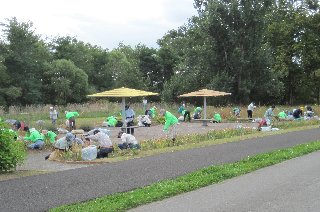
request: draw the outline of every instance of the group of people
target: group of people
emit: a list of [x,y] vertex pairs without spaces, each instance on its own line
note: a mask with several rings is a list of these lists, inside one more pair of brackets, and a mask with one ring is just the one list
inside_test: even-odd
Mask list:
[[[107,133],[99,129],[95,129],[88,132],[88,134],[84,135],[80,138],[76,137],[73,133],[69,132],[64,136],[56,140],[52,143],[55,150],[53,153],[45,157],[45,160],[49,158],[57,152],[64,152],[75,149],[80,150],[93,145],[97,148],[97,154],[96,158],[103,158],[108,157],[109,153],[114,152],[114,146],[112,141]],[[118,135],[122,142],[118,144],[118,148],[122,150],[125,149],[141,149],[140,145],[137,139],[132,135],[121,131]]]
[[[79,115],[79,113],[74,111],[65,111],[66,124],[68,127],[70,131],[76,129],[76,117],[80,116]],[[51,121],[53,125],[56,125],[57,120],[59,116],[59,114],[55,107],[53,106],[51,106],[49,112],[49,116]]]
[[296,108],[291,111],[285,110],[287,111],[280,111],[278,115],[279,119],[284,120],[297,120],[306,119],[310,119],[314,117],[314,112],[311,106],[309,105],[308,105],[304,107],[301,106],[300,108]]
[[[91,131],[83,138],[77,138],[74,134],[70,133],[72,129],[76,129],[75,118],[79,116],[79,112],[73,112],[65,111],[65,115],[69,125],[70,131],[64,137],[57,139],[57,135],[52,131],[44,130],[40,132],[34,128],[30,128],[23,123],[24,122],[14,120],[12,123],[14,130],[18,130],[25,131],[26,135],[20,139],[33,142],[27,146],[31,149],[40,149],[43,147],[45,139],[49,139],[55,149],[59,151],[67,151],[75,145],[81,146],[82,149],[89,145],[94,145],[98,148],[97,158],[101,158],[108,157],[108,154],[114,151],[114,146],[107,132],[105,132],[98,129]],[[138,141],[134,136],[134,123],[135,113],[129,105],[125,105],[125,130],[120,132],[118,135],[122,142],[118,146],[121,150],[129,148],[134,149],[139,149],[141,148]],[[314,116],[314,112],[310,106],[295,109],[291,112],[286,111],[282,111],[275,117],[274,112],[275,106],[274,105],[269,108],[266,111],[263,118],[259,124],[259,127],[266,126],[270,126],[273,118],[286,119],[291,116],[295,119],[300,119],[304,115],[310,117]],[[159,115],[163,117],[165,121],[163,129],[167,136],[174,141],[176,140],[178,119],[174,114],[164,109],[160,109]],[[157,108],[154,106],[147,110],[146,110],[144,115],[140,116],[141,123],[145,126],[151,126],[151,120],[157,117]],[[186,109],[184,101],[179,108],[177,112],[183,116],[183,121],[191,121],[190,111]],[[248,107],[247,111],[248,119],[253,119],[253,112],[256,108],[254,102],[251,102]],[[58,112],[52,107],[50,107],[50,119],[52,120],[52,124],[55,124],[58,117]],[[119,121],[113,116],[107,118],[108,126],[119,126]],[[201,117],[202,107],[195,107],[193,115],[193,119],[200,119]],[[213,122],[221,122],[221,115],[218,113],[214,113]],[[235,116],[240,116],[240,108],[234,108],[233,112]]]
[[[57,136],[57,134],[52,131],[44,130],[40,132],[34,128],[30,128],[22,121],[15,120],[12,124],[12,129],[15,133],[15,139],[19,139],[29,143],[31,143],[26,146],[30,149],[41,149],[44,145],[46,139],[48,139],[53,144]],[[19,136],[20,132],[24,132],[24,136]]]
[[[183,121],[189,121],[190,123],[191,119],[190,111],[186,109],[186,106],[184,102],[183,102],[180,107],[179,106],[178,112],[182,117],[183,115]],[[193,116],[191,116],[195,119],[201,119],[202,108],[201,107],[197,107],[194,109]]]
[[[184,101],[178,109],[178,113],[184,118],[182,119],[181,117],[181,121],[183,120],[185,122],[191,122],[191,118],[190,111],[186,109],[186,105]],[[195,107],[195,109],[193,111],[193,116],[192,114],[193,119],[201,119],[202,115],[202,108],[198,106],[199,107]],[[220,123],[222,120],[221,115],[219,113],[215,112],[213,117],[212,120],[213,123]]]

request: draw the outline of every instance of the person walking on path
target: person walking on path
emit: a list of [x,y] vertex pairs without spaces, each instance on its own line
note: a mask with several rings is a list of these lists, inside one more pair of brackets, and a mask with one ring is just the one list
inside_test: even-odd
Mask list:
[[50,110],[49,115],[53,125],[57,124],[56,123],[56,121],[58,117],[58,113],[54,107],[50,107]]
[[255,102],[251,102],[248,107],[247,109],[248,119],[252,120],[253,115],[253,111],[256,107],[254,103]]
[[69,122],[69,130],[72,131],[70,130],[75,130],[76,128],[76,124],[75,117],[78,117],[79,115],[79,113],[77,112],[73,112],[65,111],[66,117],[66,118]]
[[163,130],[165,132],[166,132],[168,137],[174,142],[175,142],[177,134],[176,130],[176,126],[178,122],[178,120],[173,114],[168,111],[164,110],[166,109],[161,109],[160,111],[160,115],[165,117],[165,124]]

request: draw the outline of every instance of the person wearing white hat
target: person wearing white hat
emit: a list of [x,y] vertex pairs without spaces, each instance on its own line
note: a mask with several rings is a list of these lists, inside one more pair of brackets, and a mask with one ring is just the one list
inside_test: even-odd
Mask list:
[[50,118],[52,122],[53,125],[57,124],[56,123],[57,117],[58,119],[58,114],[56,110],[56,109],[53,108],[55,107],[50,107],[50,113],[49,111]]

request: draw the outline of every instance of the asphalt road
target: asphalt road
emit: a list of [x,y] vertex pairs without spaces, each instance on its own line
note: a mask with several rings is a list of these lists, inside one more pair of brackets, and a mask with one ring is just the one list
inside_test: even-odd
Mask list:
[[153,203],[129,211],[134,212],[143,212],[147,211],[158,212],[184,212],[188,211],[215,212],[231,211],[244,212],[253,211],[265,212],[269,211],[290,212],[318,212],[320,209],[320,198],[319,194],[320,188],[320,151],[302,157],[289,160],[279,164],[255,171],[255,172],[228,180],[221,183],[202,188],[198,190],[179,195],[165,200]]
[[209,147],[169,153],[115,163],[98,165],[70,170],[9,180],[0,182],[0,211],[44,211],[50,208],[65,204],[83,201],[109,194],[117,192],[126,191],[162,180],[176,177],[201,168],[216,164],[227,163],[237,161],[250,155],[254,155],[259,153],[293,146],[297,144],[310,142],[320,138],[320,129],[312,129],[308,130],[278,135],[269,136],[261,138],[249,139],[244,141],[228,143]]

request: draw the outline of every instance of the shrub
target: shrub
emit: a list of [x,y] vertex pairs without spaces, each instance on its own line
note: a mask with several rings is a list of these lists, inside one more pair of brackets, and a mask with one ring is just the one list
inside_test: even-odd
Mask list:
[[7,124],[4,123],[0,121],[0,172],[5,172],[10,171],[16,168],[16,166],[22,164],[26,155],[26,152],[25,147],[23,143],[15,140],[15,132],[11,130],[10,129]]

